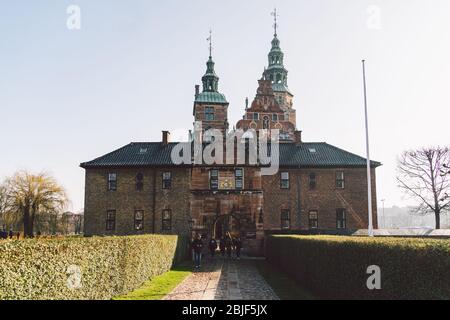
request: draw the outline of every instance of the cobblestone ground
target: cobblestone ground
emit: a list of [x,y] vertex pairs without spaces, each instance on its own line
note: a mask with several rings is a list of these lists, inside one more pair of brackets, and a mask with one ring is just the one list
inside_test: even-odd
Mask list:
[[261,261],[248,259],[236,260],[230,260],[219,257],[212,260],[207,260],[199,271],[195,272],[186,279],[169,294],[163,300],[279,300],[275,293],[260,274],[255,266],[256,263],[261,263]]

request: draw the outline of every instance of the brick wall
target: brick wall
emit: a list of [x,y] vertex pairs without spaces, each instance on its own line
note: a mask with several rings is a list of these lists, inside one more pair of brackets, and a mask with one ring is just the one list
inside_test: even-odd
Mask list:
[[[291,230],[309,229],[309,211],[314,210],[318,211],[319,229],[336,229],[336,209],[341,208],[346,209],[347,215],[347,229],[366,229],[368,224],[366,168],[353,168],[349,169],[280,169],[280,171],[286,171],[290,173],[290,188],[286,190],[280,188],[280,174],[273,176],[263,176],[264,204],[264,230],[281,230],[281,209],[291,210]],[[372,169],[372,187],[373,215],[374,227],[377,227],[376,185],[375,170]],[[345,189],[336,189],[335,177],[336,171],[343,171],[345,175]],[[311,191],[309,187],[309,175],[312,171],[316,174],[316,188]]]
[[[291,230],[309,230],[309,213],[312,209],[318,212],[318,222],[320,230],[336,229],[336,209],[342,208],[347,210],[347,229],[367,229],[367,197],[366,172],[365,168],[323,169],[279,169],[290,173],[290,188],[286,190],[280,188],[280,174],[262,177],[262,191],[237,193],[233,192],[209,192],[208,169],[197,168],[193,169],[191,178],[191,169],[183,168],[166,169],[86,169],[85,224],[85,235],[125,235],[150,233],[185,234],[189,233],[189,221],[192,215],[196,222],[196,227],[202,225],[204,216],[214,217],[217,213],[225,215],[238,208],[242,215],[251,220],[259,218],[259,208],[263,207],[264,221],[264,230],[273,231],[281,230],[281,210],[285,209],[290,211],[290,222]],[[257,168],[245,168],[244,189],[259,190],[261,178]],[[116,210],[116,227],[114,231],[106,231],[106,214],[108,210]],[[168,231],[162,229],[162,215],[164,209],[170,209],[172,213],[172,229]],[[134,210],[144,210],[144,230],[135,231]],[[373,206],[374,227],[377,228],[377,219],[375,170],[372,170]],[[117,173],[117,191],[107,191],[107,173]],[[162,189],[162,175],[164,171],[172,171],[172,187],[168,190]],[[343,171],[345,175],[345,189],[336,189],[336,171]],[[136,173],[144,173],[144,187],[142,191],[136,191]],[[309,187],[309,176],[312,171],[316,174],[316,187],[313,191]],[[155,178],[156,184],[152,183]]]
[[[189,227],[189,191],[190,169],[175,169],[86,169],[85,208],[85,235],[121,235],[144,234],[152,232],[170,234],[187,234]],[[162,213],[164,209],[170,209],[172,213],[172,231],[162,231]],[[116,210],[116,227],[114,231],[106,231],[106,215],[108,210]],[[172,172],[172,189],[162,190],[162,174],[165,170]],[[134,218],[135,210],[144,210],[143,230],[136,231]],[[117,191],[107,191],[108,173],[117,173]],[[136,176],[139,172],[144,175],[144,186],[142,191],[136,190]]]

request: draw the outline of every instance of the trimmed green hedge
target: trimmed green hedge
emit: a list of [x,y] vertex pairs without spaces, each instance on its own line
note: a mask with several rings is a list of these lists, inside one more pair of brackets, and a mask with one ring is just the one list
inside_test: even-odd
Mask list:
[[[266,253],[269,262],[283,269],[303,285],[320,296],[330,299],[450,299],[450,240],[442,240],[395,238],[369,238],[326,236],[272,236],[267,239]],[[366,283],[371,274],[367,274],[367,268],[372,265],[378,265],[381,269],[381,290],[368,290]]]
[[187,239],[175,236],[147,235],[143,236],[78,238],[38,239],[0,242],[0,300],[9,299],[37,299],[41,300],[56,299],[110,299],[115,296],[124,294],[138,287],[151,278],[167,271],[176,263],[186,257],[187,249]]

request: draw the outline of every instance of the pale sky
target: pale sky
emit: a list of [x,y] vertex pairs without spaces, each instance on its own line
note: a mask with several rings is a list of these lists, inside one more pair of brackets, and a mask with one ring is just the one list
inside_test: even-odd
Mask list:
[[[304,141],[315,142],[323,141],[364,156],[365,146],[361,59],[367,59],[368,89],[372,158],[384,164],[377,171],[378,200],[386,199],[386,206],[409,204],[395,184],[396,157],[405,149],[429,145],[448,145],[450,66],[450,1],[446,0],[339,0],[227,1],[71,0],[9,1],[3,0],[0,10],[0,177],[8,176],[20,169],[51,172],[68,191],[74,210],[82,209],[84,199],[84,171],[79,164],[114,150],[132,141],[160,141],[163,128],[179,133],[191,127],[194,84],[200,84],[208,54],[207,36],[213,30],[216,71],[220,77],[219,90],[228,97],[230,124],[236,123],[243,116],[245,96],[253,100],[257,84],[267,60],[273,33],[271,12],[276,5],[279,12],[279,36],[289,74],[288,84],[295,97],[299,129],[304,131]],[[68,6],[73,4],[81,8],[81,30],[69,30],[66,25]]]

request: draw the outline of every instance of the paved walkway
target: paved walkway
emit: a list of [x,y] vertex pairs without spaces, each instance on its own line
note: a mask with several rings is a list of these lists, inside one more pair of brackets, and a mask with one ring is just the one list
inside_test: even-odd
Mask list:
[[219,257],[212,260],[207,260],[199,271],[197,271],[187,278],[168,295],[163,300],[278,300],[278,297],[260,274],[255,266],[258,261],[249,259],[235,260],[230,260]]

